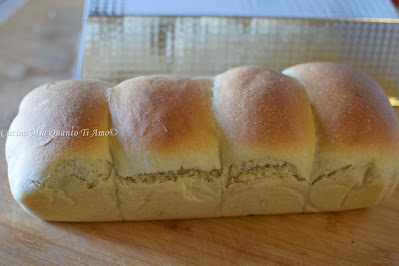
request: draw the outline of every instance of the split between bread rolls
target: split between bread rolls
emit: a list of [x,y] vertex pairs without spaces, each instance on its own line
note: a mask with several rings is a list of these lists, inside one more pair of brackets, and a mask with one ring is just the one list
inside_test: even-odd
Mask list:
[[[8,132],[28,132],[28,135],[9,134],[6,145],[10,187],[14,197],[28,212],[42,219],[52,221],[106,221],[172,219],[306,212],[335,211],[372,206],[387,198],[395,188],[399,174],[399,122],[382,89],[371,77],[346,65],[331,63],[307,63],[288,68],[281,73],[264,67],[248,66],[232,69],[213,78],[192,78],[163,75],[140,77],[124,81],[116,86],[100,81],[60,81],[41,86],[27,95],[21,103],[19,112]],[[61,132],[57,137],[49,132]],[[60,134],[69,131],[69,136]]]

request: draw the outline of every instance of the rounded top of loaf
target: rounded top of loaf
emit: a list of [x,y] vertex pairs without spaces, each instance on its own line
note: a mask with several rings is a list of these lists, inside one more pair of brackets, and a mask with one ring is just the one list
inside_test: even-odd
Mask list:
[[313,125],[309,102],[304,89],[298,81],[273,70],[256,66],[246,66],[233,69],[217,76],[214,89],[215,113],[218,123],[225,138],[229,141],[256,148],[280,149],[301,147],[309,141],[308,137],[313,137]]
[[[27,131],[29,136],[17,138],[10,137],[8,141],[7,145],[19,145],[25,149],[29,148],[37,152],[41,151],[45,151],[49,153],[64,152],[72,150],[75,148],[82,149],[95,149],[105,141],[100,138],[91,138],[83,135],[81,129],[100,130],[106,130],[108,125],[108,104],[106,96],[107,89],[110,85],[105,82],[93,80],[79,81],[81,80],[68,80],[52,82],[41,86],[32,91],[25,97],[21,103],[18,114],[10,127],[10,131]],[[78,131],[77,136],[61,136],[60,133],[70,131]]]
[[290,67],[282,72],[299,80],[304,86],[308,94],[314,108],[314,114],[319,126],[319,139],[325,147],[344,148],[371,148],[385,150],[394,150],[398,151],[399,145],[399,124],[395,113],[382,89],[375,80],[363,72],[344,64],[318,62],[316,63],[306,63]]
[[218,133],[216,123],[212,112],[211,89],[211,79],[196,79],[165,75],[155,75],[157,76],[140,77],[124,81],[112,89],[110,95],[110,109],[113,126],[118,129],[117,142],[112,145],[113,154],[117,159],[116,169],[121,176],[126,176],[143,173],[152,173],[194,168],[201,170],[210,170],[220,167],[218,143]]
[[209,86],[202,85],[211,82],[208,80],[199,80],[174,76],[162,75],[157,76],[141,77],[122,82],[111,90],[110,103],[110,108],[114,124],[122,136],[126,138],[129,143],[137,149],[143,148],[161,150],[168,152],[172,150],[178,151],[184,149],[188,146],[193,149],[204,149],[208,139],[213,137],[217,130],[207,105],[211,106]]

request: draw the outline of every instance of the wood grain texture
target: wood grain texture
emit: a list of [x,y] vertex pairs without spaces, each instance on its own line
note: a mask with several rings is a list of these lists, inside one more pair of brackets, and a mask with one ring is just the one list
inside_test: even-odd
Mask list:
[[[94,265],[145,265],[162,264],[211,265],[251,264],[288,265],[372,265],[380,264],[391,265],[399,264],[399,187],[390,199],[376,207],[363,210],[318,214],[301,214],[193,220],[107,223],[47,223],[32,217],[23,210],[12,197],[7,180],[7,168],[4,156],[5,137],[0,139],[0,264],[71,265],[89,264]],[[0,27],[0,65],[8,66],[0,68],[0,129],[7,128],[16,114],[19,102],[28,91],[40,84],[56,79],[70,78],[72,74],[75,46],[79,30],[83,1],[36,0],[31,1]]]

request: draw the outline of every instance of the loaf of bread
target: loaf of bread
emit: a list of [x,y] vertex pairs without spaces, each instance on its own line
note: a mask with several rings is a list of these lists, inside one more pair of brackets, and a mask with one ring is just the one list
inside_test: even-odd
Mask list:
[[307,212],[334,211],[368,207],[386,199],[395,188],[399,175],[399,124],[395,113],[383,91],[371,77],[346,65],[330,63],[307,63],[288,68],[281,73],[263,67],[249,66],[235,68],[213,78],[192,78],[163,75],[140,77],[124,81],[116,86],[100,81],[63,81],[46,84],[34,90],[25,97],[20,106],[19,112],[7,133],[6,151],[9,179],[12,194],[25,210],[37,217],[51,221],[106,221],[171,219]]

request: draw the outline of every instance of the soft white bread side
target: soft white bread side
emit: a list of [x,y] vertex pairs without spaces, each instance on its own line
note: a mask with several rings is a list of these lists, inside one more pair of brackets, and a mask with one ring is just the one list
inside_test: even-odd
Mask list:
[[250,66],[232,69],[216,77],[214,91],[214,112],[219,127],[221,139],[221,159],[226,178],[224,185],[222,210],[224,215],[263,214],[295,212],[301,212],[307,198],[315,148],[315,131],[310,102],[302,85],[294,79],[275,71],[261,67]]
[[[187,78],[163,75],[135,78],[113,87],[101,81],[60,81],[41,86],[26,96],[8,132],[28,132],[27,136],[16,134],[7,138],[6,146],[10,186],[15,199],[30,213],[44,220],[59,221],[105,221],[196,218],[256,214],[288,213],[310,211],[333,211],[367,207],[386,199],[392,192],[399,177],[399,123],[392,108],[382,90],[375,81],[364,73],[344,65],[328,63],[308,63],[289,68],[280,73],[266,68],[251,66],[232,69],[212,79],[206,78]],[[53,136],[56,132],[79,132],[74,136]],[[113,129],[117,135],[100,134]]]
[[326,63],[307,63],[288,68],[282,72],[299,80],[306,89],[313,107],[317,127],[318,145],[311,181],[311,189],[306,209],[308,211],[329,211],[367,207],[373,205],[386,198],[391,194],[398,180],[399,168],[399,126],[396,115],[383,91],[376,81],[364,73],[342,64]]

